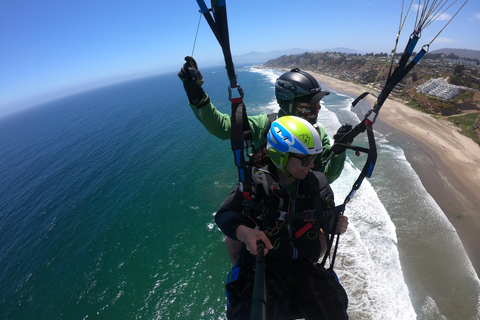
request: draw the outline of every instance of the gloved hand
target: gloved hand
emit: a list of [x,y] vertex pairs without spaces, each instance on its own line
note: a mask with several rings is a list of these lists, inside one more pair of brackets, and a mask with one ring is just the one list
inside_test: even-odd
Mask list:
[[[347,139],[349,140],[344,140],[340,141],[348,132],[352,130],[352,125],[347,124],[343,124],[337,131],[333,138],[334,138],[335,143],[350,144],[353,142],[353,138]],[[336,153],[341,153],[345,151],[347,147],[336,144],[333,148],[334,148]]]
[[202,88],[204,81],[201,73],[198,69],[196,61],[190,56],[185,56],[185,63],[178,74],[178,77],[182,80],[183,84],[185,90],[190,103],[194,105],[198,105],[205,96],[205,92]]
[[[344,124],[339,128],[333,138],[334,138],[335,142],[340,142],[339,140],[343,137],[350,131],[352,130],[352,125],[348,124]],[[352,139],[344,140],[341,141],[341,143],[346,143],[344,144],[352,143],[353,141],[353,137]]]

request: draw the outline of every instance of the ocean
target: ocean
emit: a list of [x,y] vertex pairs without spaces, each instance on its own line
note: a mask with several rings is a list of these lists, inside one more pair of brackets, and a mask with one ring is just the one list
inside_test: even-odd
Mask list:
[[[224,237],[214,222],[214,214],[238,179],[229,141],[221,141],[207,133],[189,108],[183,88],[175,72],[103,87],[50,102],[0,119],[0,319],[225,319],[226,302],[223,283],[231,266],[223,241]],[[432,197],[427,192],[405,156],[395,134],[376,132],[379,156],[372,178],[365,181],[345,210],[350,222],[348,231],[341,237],[336,267],[337,273],[349,296],[349,314],[351,319],[480,319],[480,282],[454,229]],[[248,113],[252,115],[278,110],[274,100],[273,83],[282,71],[240,66],[237,70],[239,84],[243,86]],[[341,123],[358,123],[358,118],[349,108],[352,97],[334,92],[324,99],[318,120],[332,137]],[[205,79],[204,88],[220,111],[229,113],[228,80],[223,66],[201,69]],[[345,168],[340,178],[332,184],[337,203],[343,202],[366,159],[349,152]],[[366,145],[366,137],[358,136],[355,143]]]

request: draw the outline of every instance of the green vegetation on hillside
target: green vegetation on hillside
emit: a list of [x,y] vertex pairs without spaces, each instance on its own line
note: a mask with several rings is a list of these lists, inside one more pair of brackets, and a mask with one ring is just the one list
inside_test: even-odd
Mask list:
[[[479,67],[480,61],[476,58],[460,58],[453,53],[447,54],[437,53],[433,54],[427,54],[393,90],[390,96],[409,101],[406,105],[440,117],[454,117],[460,119],[459,115],[466,118],[464,127],[461,127],[463,133],[479,143],[480,130],[468,130],[477,120],[471,120],[472,115],[480,113],[480,95],[478,91],[480,87]],[[385,53],[376,54],[372,53],[364,55],[331,52],[305,53],[298,55],[283,56],[265,63],[264,67],[277,68],[292,68],[296,67],[321,73],[342,80],[362,84],[380,90],[382,89],[390,71],[389,55]],[[437,98],[417,92],[417,88],[428,80],[441,78],[453,85],[460,86],[460,94],[449,100]],[[463,120],[450,120],[454,123],[463,123]],[[399,59],[399,55],[393,58]]]
[[476,129],[480,129],[480,124],[478,120],[480,116],[480,112],[475,112],[473,113],[469,113],[461,115],[447,117],[447,120],[451,122],[461,129],[461,133],[466,136],[473,140],[480,145],[480,141],[476,133]]

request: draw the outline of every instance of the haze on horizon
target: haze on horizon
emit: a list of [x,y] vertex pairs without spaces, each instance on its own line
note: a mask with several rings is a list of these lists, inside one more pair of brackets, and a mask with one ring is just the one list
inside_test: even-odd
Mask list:
[[[0,21],[4,32],[0,33],[0,67],[3,75],[0,79],[0,116],[56,98],[108,84],[145,76],[177,71],[183,63],[183,57],[192,53],[198,23],[200,18],[200,27],[195,47],[194,56],[202,67],[223,62],[221,49],[204,19],[200,17],[197,3],[192,0],[181,0],[167,3],[149,0],[138,3],[126,3],[109,0],[99,3],[91,0],[69,3],[46,0],[42,2],[0,2]],[[307,0],[295,3],[293,7],[290,1],[282,0],[276,1],[274,6],[270,3],[247,0],[241,2],[227,1],[227,9],[231,49],[234,56],[240,56],[253,51],[266,53],[277,50],[283,51],[294,47],[313,52],[340,47],[350,48],[362,52],[389,52],[393,49],[399,26],[402,1],[392,1],[370,0],[366,3],[351,0],[322,2]],[[480,30],[480,1],[469,1],[464,8],[447,27],[431,46],[430,51],[447,47],[480,50],[480,34],[468,30]],[[423,32],[420,45],[430,42],[462,4],[451,8]],[[412,27],[407,25],[400,41],[398,51],[403,51]]]

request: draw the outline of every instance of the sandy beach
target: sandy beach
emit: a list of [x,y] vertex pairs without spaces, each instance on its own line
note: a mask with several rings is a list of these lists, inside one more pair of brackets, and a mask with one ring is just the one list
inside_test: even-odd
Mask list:
[[[381,110],[377,123],[381,122],[380,131],[398,133],[405,136],[403,149],[407,158],[419,176],[427,191],[432,195],[456,230],[478,275],[480,274],[480,251],[478,247],[480,240],[480,198],[478,194],[480,189],[480,147],[473,141],[459,133],[452,124],[445,120],[439,120],[428,114],[413,109],[400,102],[388,98]],[[328,87],[355,97],[368,90],[364,86],[339,80],[319,73],[310,72],[320,82],[325,83]],[[408,145],[412,141],[421,148],[416,148],[416,154],[409,154]],[[370,94],[368,100],[371,106],[376,99]],[[422,150],[419,156],[418,149]]]

